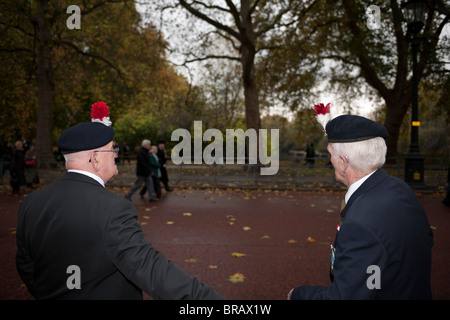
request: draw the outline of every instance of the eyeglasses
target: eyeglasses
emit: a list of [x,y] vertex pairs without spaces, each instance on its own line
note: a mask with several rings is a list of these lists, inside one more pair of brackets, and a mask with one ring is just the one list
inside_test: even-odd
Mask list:
[[118,156],[119,150],[118,148],[113,148],[115,149],[101,150],[97,150],[92,152],[114,152],[115,156]]

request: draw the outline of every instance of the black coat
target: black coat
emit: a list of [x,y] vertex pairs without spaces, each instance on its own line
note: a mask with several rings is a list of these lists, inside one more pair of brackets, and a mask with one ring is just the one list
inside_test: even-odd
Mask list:
[[[222,296],[206,285],[189,275],[169,261],[148,242],[138,222],[135,208],[131,202],[107,190],[93,179],[81,174],[69,172],[58,182],[29,194],[20,205],[16,237],[18,249],[16,260],[18,272],[32,295],[40,299],[142,299],[142,289],[156,299],[222,299]],[[81,289],[69,289],[66,282],[73,273],[67,273],[67,268],[72,265],[79,266],[81,273]]]
[[149,150],[143,147],[142,146],[140,150],[138,153],[137,158],[136,175],[139,176],[146,176],[150,175],[152,171],[151,166],[151,164],[149,156]]
[[[431,248],[433,244],[433,236],[425,212],[411,188],[405,183],[399,179],[388,175],[384,170],[379,169],[366,180],[355,192],[350,198],[342,214],[343,220],[335,240],[335,258],[333,270],[333,282],[328,287],[314,286],[302,286],[294,289],[291,298],[296,299],[431,299],[430,275],[431,271]],[[367,284],[375,273],[367,268],[374,265],[379,267],[379,273],[381,282],[380,289],[374,288],[370,289]]]
[[158,146],[157,154],[159,161],[160,164],[161,180],[164,184],[167,190],[168,186],[168,174],[165,165],[167,161],[165,149],[160,149]]
[[161,165],[161,166],[165,164],[166,164],[167,160],[165,150],[161,149],[158,146],[157,153],[157,154],[159,161]]

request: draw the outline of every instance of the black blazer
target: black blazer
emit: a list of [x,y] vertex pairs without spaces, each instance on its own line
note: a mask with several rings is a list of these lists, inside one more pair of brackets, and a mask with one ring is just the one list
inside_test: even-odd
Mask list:
[[136,175],[139,176],[147,176],[151,174],[152,172],[151,168],[151,164],[149,156],[149,150],[143,147],[142,146],[140,150],[138,153],[137,158]]
[[157,151],[157,155],[162,168],[162,165],[166,164],[167,160],[165,151],[161,149],[158,147]]
[[[291,298],[296,299],[431,299],[430,275],[431,271],[431,248],[433,244],[433,236],[425,212],[411,188],[405,183],[399,179],[388,175],[384,170],[379,169],[362,184],[350,198],[342,214],[343,220],[335,240],[335,258],[333,270],[334,280],[329,287],[312,286],[302,286],[294,289]],[[380,271],[380,289],[374,288],[370,289],[366,282],[372,283],[374,271],[367,268],[372,265],[378,266]]]
[[[131,202],[107,190],[93,179],[81,174],[69,172],[58,182],[38,190],[28,195],[22,202],[19,209],[18,225],[16,234],[18,250],[16,260],[18,272],[32,295],[40,299],[142,299],[142,289],[156,299],[223,299],[223,297],[208,286],[189,275],[169,261],[148,242],[138,222],[135,208]],[[73,273],[66,273],[69,265],[79,266],[81,273],[81,289],[69,289],[66,282]]]

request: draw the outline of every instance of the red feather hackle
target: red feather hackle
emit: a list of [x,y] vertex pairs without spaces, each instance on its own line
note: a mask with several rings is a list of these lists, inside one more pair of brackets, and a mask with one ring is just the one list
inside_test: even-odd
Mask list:
[[315,113],[316,116],[320,114],[324,114],[323,115],[330,113],[330,103],[328,103],[325,107],[323,103],[319,103],[318,105],[314,105],[314,109]]
[[99,101],[98,102],[93,104],[91,108],[91,115],[92,119],[97,119],[101,120],[105,117],[109,117],[109,108],[105,102]]

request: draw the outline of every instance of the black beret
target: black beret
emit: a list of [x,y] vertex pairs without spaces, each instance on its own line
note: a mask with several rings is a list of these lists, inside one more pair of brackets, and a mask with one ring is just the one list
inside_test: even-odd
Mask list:
[[385,127],[375,122],[364,117],[353,115],[341,115],[328,122],[325,129],[328,137],[328,141],[333,143],[334,142],[339,143],[361,141],[371,139],[377,137],[381,137],[385,139],[388,137],[388,133]]
[[112,141],[114,136],[114,130],[112,127],[96,122],[85,122],[87,123],[82,123],[69,128],[63,132],[57,142],[57,145],[63,154],[73,153],[86,150],[90,150],[101,147]]

